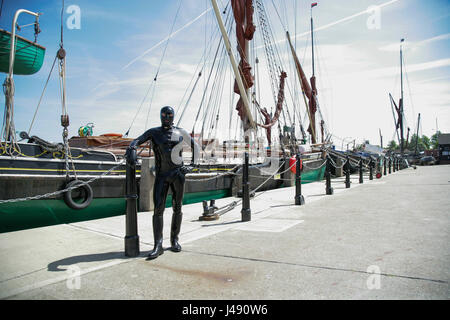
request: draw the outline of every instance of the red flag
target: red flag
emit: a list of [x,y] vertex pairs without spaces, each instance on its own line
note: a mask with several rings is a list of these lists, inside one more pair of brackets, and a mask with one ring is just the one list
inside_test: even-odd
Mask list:
[[311,4],[311,8],[315,7],[316,5],[317,7],[317,2]]

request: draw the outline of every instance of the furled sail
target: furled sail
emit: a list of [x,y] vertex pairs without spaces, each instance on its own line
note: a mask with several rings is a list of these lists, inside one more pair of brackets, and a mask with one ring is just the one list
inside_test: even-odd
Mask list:
[[317,95],[316,80],[315,76],[312,76],[309,83],[301,66],[295,51],[292,45],[289,34],[290,33],[286,32],[287,37],[291,50],[293,56],[297,71],[299,77],[302,90],[308,99],[308,113],[310,124],[307,130],[311,135],[312,139],[311,140],[314,145],[316,141],[315,114],[317,110]]
[[[240,57],[239,67],[241,76],[246,90],[252,87],[254,83],[254,79],[251,73],[251,69],[246,52],[248,52],[248,41],[253,39],[253,36],[256,28],[253,22],[253,15],[254,9],[252,4],[252,0],[232,0],[231,2],[234,16],[236,23],[236,33],[238,45],[238,50]],[[237,102],[236,109],[244,125],[244,131],[250,127],[249,121],[246,115],[242,99],[241,97]],[[240,93],[236,80],[233,88],[235,93],[240,94]]]

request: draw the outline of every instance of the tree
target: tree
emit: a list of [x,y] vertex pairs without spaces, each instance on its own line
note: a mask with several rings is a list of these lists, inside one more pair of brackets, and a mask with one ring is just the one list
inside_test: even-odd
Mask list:
[[421,141],[425,148],[425,150],[429,150],[431,145],[431,139],[424,135],[422,135]]
[[417,151],[420,152],[427,150],[429,150],[432,144],[430,138],[426,137],[428,136],[423,135],[417,139],[417,135],[415,134],[413,134],[410,141],[409,146],[409,150],[414,151],[416,150],[416,142],[417,144]]
[[389,142],[388,145],[388,150],[393,151],[399,148],[399,147],[395,141],[393,140]]
[[431,145],[432,149],[438,149],[438,137],[441,133],[442,132],[438,131],[436,133],[431,136]]

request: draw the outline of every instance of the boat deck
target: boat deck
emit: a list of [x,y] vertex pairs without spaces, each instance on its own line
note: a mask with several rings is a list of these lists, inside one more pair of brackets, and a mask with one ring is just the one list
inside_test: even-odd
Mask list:
[[[295,187],[272,190],[260,193],[251,202],[251,222],[241,222],[240,205],[215,221],[197,221],[202,212],[202,203],[185,205],[180,242],[184,250],[178,254],[168,250],[154,261],[144,260],[153,243],[150,212],[142,212],[138,214],[141,255],[135,258],[124,257],[125,216],[120,216],[83,222],[39,228],[0,234],[0,298],[5,299],[291,299],[449,299],[450,250],[450,165],[409,168],[371,181],[366,176],[363,184],[358,184],[358,174],[351,176],[351,189],[346,189],[343,177],[332,180],[334,195],[325,195],[325,181],[301,185],[306,204],[302,206],[293,206]],[[171,208],[165,212],[164,246],[168,248]],[[236,199],[226,198],[215,201],[219,207]]]

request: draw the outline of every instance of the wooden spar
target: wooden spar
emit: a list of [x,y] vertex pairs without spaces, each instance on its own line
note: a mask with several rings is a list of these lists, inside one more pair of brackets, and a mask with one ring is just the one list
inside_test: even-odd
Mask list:
[[242,100],[244,105],[245,111],[251,127],[256,130],[256,126],[251,113],[249,105],[249,101],[239,70],[238,66],[235,60],[231,49],[231,45],[222,20],[220,14],[218,6],[216,0],[211,0],[211,1],[220,30],[225,44],[226,50],[228,54],[239,89]]
[[[309,86],[309,84],[306,79],[305,75],[302,69],[294,48],[291,43],[290,36],[288,31],[286,31],[287,40],[288,40],[295,64],[298,76],[302,88],[302,92],[305,102],[305,104],[308,116],[310,123],[312,122],[309,107],[305,97],[305,91],[307,91],[308,96],[312,95],[312,90]],[[311,126],[312,131],[313,141],[315,141],[315,130],[314,126]]]

